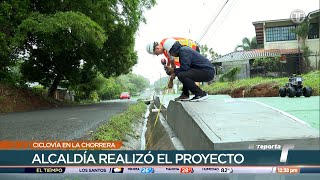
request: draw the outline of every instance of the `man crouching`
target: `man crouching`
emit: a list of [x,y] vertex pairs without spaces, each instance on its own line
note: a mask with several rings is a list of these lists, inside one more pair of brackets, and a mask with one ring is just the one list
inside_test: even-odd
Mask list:
[[164,48],[170,55],[175,57],[179,57],[180,64],[180,68],[175,68],[167,67],[170,72],[176,75],[183,85],[182,93],[179,97],[174,100],[178,101],[189,100],[189,90],[195,95],[190,101],[200,101],[208,99],[208,94],[195,84],[195,82],[206,82],[211,81],[214,77],[215,72],[214,67],[209,60],[198,52],[187,46],[182,46],[179,42],[174,39],[167,39],[164,44]]

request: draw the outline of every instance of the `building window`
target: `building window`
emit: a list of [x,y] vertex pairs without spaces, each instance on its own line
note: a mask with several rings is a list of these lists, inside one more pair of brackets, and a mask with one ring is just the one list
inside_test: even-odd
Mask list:
[[314,39],[319,38],[319,23],[310,23],[310,27],[309,27],[310,29],[308,35],[308,39]]
[[266,28],[266,42],[282,41],[295,40],[297,39],[296,34],[291,30],[295,29],[295,26],[285,26],[283,27],[274,27]]

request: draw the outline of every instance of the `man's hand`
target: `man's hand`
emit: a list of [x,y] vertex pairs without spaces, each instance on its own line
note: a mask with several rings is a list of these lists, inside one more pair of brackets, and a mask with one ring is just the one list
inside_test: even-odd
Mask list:
[[173,73],[172,75],[171,73],[170,80],[174,81],[172,80],[174,80],[176,76],[175,77],[175,73]]
[[168,66],[164,66],[164,69],[167,75],[170,76],[170,73],[167,67]]
[[166,71],[168,71],[169,75],[173,74],[174,72],[174,68],[170,67],[171,66],[166,66]]
[[171,89],[173,86],[173,81],[175,78],[175,74],[174,73],[170,75],[170,79],[168,84],[168,88]]
[[168,84],[168,88],[171,89],[173,86],[173,81],[170,80]]

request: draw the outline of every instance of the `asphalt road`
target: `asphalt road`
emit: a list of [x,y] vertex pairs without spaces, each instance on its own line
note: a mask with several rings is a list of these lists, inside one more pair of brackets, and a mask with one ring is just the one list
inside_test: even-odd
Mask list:
[[112,115],[125,111],[128,108],[129,104],[135,102],[128,100],[114,100],[112,101],[108,101],[97,104],[76,106],[34,111],[27,112],[11,113],[3,115],[0,115],[0,140],[70,140],[79,139],[85,136],[89,131],[93,131],[102,123],[106,123]]

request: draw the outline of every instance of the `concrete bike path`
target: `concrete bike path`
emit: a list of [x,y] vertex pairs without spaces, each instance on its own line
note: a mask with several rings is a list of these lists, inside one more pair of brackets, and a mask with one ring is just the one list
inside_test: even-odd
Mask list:
[[[211,96],[210,99],[204,102],[178,102],[170,101],[167,110],[167,120],[169,124],[183,144],[186,149],[247,149],[250,144],[295,144],[297,148],[306,149],[319,149],[319,130],[310,126],[309,124],[286,112],[260,102],[252,98],[236,99],[228,98],[224,96]],[[169,99],[170,95],[165,98]]]

